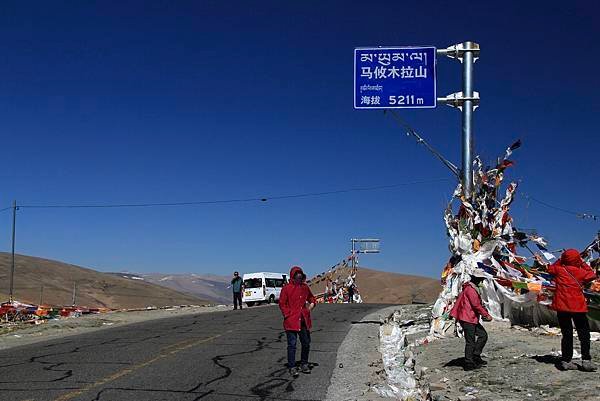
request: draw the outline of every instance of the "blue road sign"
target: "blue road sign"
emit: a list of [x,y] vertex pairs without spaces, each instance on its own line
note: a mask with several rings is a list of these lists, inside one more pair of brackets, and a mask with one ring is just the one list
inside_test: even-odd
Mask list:
[[436,108],[436,47],[377,47],[375,48],[357,48],[354,52],[354,109],[412,108]]

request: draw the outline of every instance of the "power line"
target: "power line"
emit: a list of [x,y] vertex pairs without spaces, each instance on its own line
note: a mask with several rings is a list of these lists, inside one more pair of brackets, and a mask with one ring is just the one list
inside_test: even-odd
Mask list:
[[526,194],[522,195],[527,199],[535,202],[551,209],[565,213],[570,214],[582,219],[591,219],[597,222],[600,218],[600,216],[595,214],[589,213],[578,212],[562,208],[537,199]]
[[[301,198],[318,197],[346,193],[391,189],[406,186],[449,181],[453,180],[446,178],[436,178],[438,179],[420,180],[394,184],[364,187],[356,187],[329,191],[300,193],[284,195],[279,195],[259,197],[214,200],[179,202],[157,203],[135,203],[103,204],[99,203],[93,204],[40,204],[18,205],[18,208],[41,209],[56,209],[60,208],[64,209],[83,208],[130,208],[153,207],[188,206],[218,204],[243,203],[254,202],[265,202],[271,200],[277,200]],[[12,207],[0,210],[5,210],[12,209]]]

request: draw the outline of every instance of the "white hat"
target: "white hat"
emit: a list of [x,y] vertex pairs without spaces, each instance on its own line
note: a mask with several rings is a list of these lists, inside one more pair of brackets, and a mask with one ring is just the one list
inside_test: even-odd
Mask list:
[[470,274],[472,277],[487,278],[485,271],[479,268],[475,268]]

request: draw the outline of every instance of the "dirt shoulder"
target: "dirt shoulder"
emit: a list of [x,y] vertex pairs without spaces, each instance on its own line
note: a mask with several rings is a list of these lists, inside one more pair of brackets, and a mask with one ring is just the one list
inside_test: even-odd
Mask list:
[[11,326],[7,325],[0,326],[0,350],[70,336],[87,333],[112,327],[117,327],[144,321],[184,315],[216,312],[230,310],[230,306],[218,305],[220,306],[200,306],[178,307],[163,309],[122,312],[123,311],[87,315],[46,321],[38,325],[24,324]]
[[[460,400],[503,400],[507,401],[536,400],[554,400],[558,401],[577,400],[600,400],[600,383],[598,379],[599,372],[587,373],[580,371],[559,371],[554,365],[557,360],[556,351],[560,350],[561,335],[548,335],[511,327],[508,323],[494,322],[485,324],[489,337],[484,353],[488,362],[487,367],[466,373],[459,365],[464,354],[464,340],[460,338],[445,338],[417,348],[417,364],[425,368],[423,378],[429,382],[433,401]],[[595,340],[592,344],[592,356],[595,363],[600,365],[600,343]],[[575,349],[579,348],[579,341],[575,337]]]

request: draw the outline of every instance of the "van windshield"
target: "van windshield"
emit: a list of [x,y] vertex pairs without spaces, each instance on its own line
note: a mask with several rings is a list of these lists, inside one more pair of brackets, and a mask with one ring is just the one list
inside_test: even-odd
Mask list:
[[262,279],[260,278],[252,278],[244,280],[244,287],[247,288],[262,288]]

